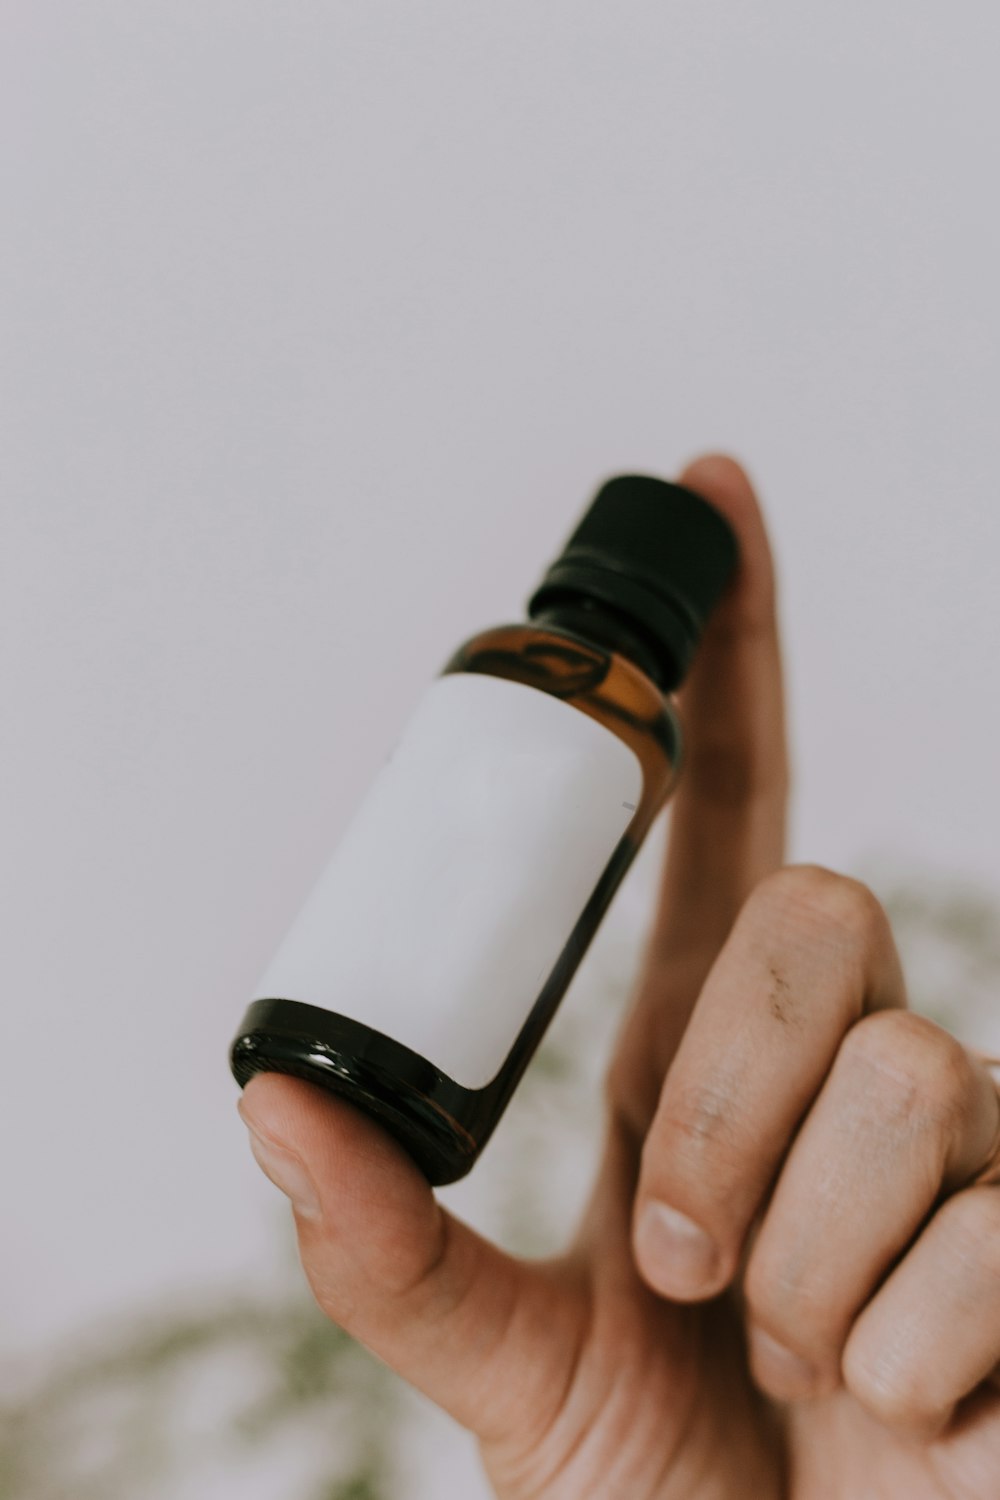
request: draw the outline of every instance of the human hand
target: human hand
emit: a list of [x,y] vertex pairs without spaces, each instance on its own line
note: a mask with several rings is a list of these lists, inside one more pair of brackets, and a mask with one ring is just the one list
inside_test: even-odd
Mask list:
[[541,1261],[512,1258],[445,1211],[408,1155],[367,1116],[309,1084],[269,1073],[251,1079],[240,1102],[262,1169],[292,1197],[303,1267],[326,1314],[477,1434],[489,1479],[502,1500],[993,1500],[1000,1488],[1000,1186],[974,1182],[998,1163],[1000,1096],[986,1068],[939,1027],[907,1012],[902,971],[885,913],[863,885],[814,866],[783,867],[787,763],[771,556],[747,476],[730,460],[714,456],[691,465],[681,480],[725,511],[741,538],[742,568],[710,622],[682,698],[689,755],[673,805],[666,869],[640,981],[607,1075],[605,1146],[590,1201],[565,1253]]

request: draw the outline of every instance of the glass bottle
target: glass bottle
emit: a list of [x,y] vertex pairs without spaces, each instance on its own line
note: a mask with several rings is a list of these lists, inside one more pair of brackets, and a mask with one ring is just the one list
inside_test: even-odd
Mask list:
[[691,491],[648,476],[623,474],[605,483],[528,603],[528,621],[487,628],[460,645],[420,698],[390,756],[362,800],[325,871],[265,973],[231,1047],[231,1067],[241,1087],[260,1070],[288,1073],[328,1088],[369,1113],[407,1149],[433,1185],[451,1182],[468,1172],[491,1135],[649,828],[677,783],[682,735],[673,694],[687,670],[705,620],[736,565],[736,538],[720,513]]

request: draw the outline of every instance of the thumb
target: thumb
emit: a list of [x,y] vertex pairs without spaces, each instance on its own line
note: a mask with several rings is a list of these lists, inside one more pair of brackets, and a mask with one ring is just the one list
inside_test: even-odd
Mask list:
[[564,1389],[586,1315],[579,1297],[560,1276],[557,1262],[523,1262],[497,1248],[441,1207],[417,1166],[387,1132],[347,1102],[299,1079],[268,1073],[250,1079],[237,1107],[250,1131],[252,1149],[265,1174],[291,1198],[304,1271],[322,1311],[485,1442],[531,1433],[555,1416],[554,1401]]

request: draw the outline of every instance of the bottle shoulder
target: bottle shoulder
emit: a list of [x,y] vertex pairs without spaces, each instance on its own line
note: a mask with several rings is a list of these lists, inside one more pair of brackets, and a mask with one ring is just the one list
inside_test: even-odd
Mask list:
[[573,707],[597,719],[635,750],[642,762],[647,781],[653,780],[666,796],[675,778],[681,754],[682,732],[676,701],[628,658],[561,627],[526,622],[487,627],[461,644],[444,665],[441,673],[474,672],[517,681],[561,699]]
[[568,699],[596,690],[603,685],[612,685],[648,709],[677,719],[677,705],[674,695],[663,691],[640,667],[621,653],[608,648],[563,627],[520,622],[489,627],[462,642],[445,664],[441,672],[471,671],[512,678]]

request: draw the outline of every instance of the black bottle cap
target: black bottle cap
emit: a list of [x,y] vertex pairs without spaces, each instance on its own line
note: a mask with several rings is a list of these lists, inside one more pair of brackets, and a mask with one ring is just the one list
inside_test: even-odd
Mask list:
[[554,605],[585,599],[598,601],[626,618],[652,648],[662,672],[662,686],[672,691],[684,678],[707,619],[734,571],[739,557],[735,533],[719,511],[699,495],[680,485],[643,475],[621,475],[605,482],[527,604],[529,618]]

